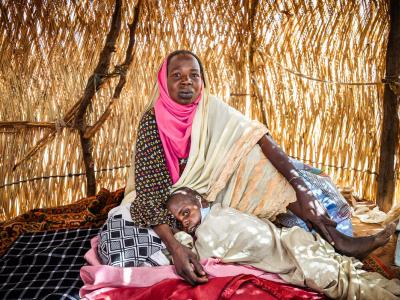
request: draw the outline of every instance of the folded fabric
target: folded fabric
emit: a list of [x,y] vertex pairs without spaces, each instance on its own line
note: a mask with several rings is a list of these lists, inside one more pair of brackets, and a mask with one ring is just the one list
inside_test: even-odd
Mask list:
[[152,266],[169,265],[170,261],[165,256],[162,252],[167,248],[157,234],[150,228],[142,228],[135,226],[133,222],[128,220],[121,214],[117,214],[109,218],[102,228],[99,239],[98,254],[102,264],[118,267],[133,267]]
[[114,192],[110,192],[102,188],[96,196],[81,199],[73,204],[49,208],[39,208],[20,215],[13,219],[3,222],[0,227],[0,257],[4,254],[17,239],[22,234],[50,230],[84,228],[98,228],[103,225],[107,218],[108,212],[119,204],[123,198],[124,194],[124,189],[120,189]]
[[139,288],[123,287],[107,291],[92,298],[98,300],[111,300],[115,299],[122,300],[139,300],[156,299],[161,300],[165,299],[184,300],[188,299],[197,300],[201,300],[205,299],[210,300],[226,299],[237,300],[257,300],[296,299],[309,299],[313,300],[322,299],[327,299],[322,295],[308,290],[304,290],[296,287],[263,279],[258,278],[253,275],[236,275],[238,276],[220,277],[210,279],[208,283],[193,287],[182,280],[176,279],[165,280],[148,288]]
[[[89,299],[95,299],[98,294],[121,287],[149,287],[162,281],[168,279],[176,279],[183,280],[176,274],[174,265],[154,267],[136,267],[122,268],[103,265],[98,265],[94,266],[84,266],[81,268],[80,275],[84,284],[80,291],[80,296]],[[207,259],[201,261],[204,271],[208,274],[209,278],[217,277],[234,276],[242,274],[254,275],[263,279],[267,279],[272,281],[284,283],[277,274],[268,273],[258,269],[250,267],[231,264],[223,264],[217,259]]]
[[[174,265],[170,265],[155,267],[136,267],[122,268],[104,265],[101,264],[97,255],[98,238],[97,236],[91,239],[91,249],[85,255],[86,261],[92,265],[82,267],[80,271],[80,275],[85,285],[80,289],[80,296],[89,299],[96,299],[96,295],[122,287],[149,287],[164,280],[171,279],[183,280],[176,274]],[[236,276],[242,274],[247,274],[252,275],[275,282],[286,283],[277,274],[269,273],[252,267],[232,264],[223,264],[217,259],[210,258],[200,261],[209,278],[217,277]]]
[[363,206],[359,206],[361,207],[356,207],[353,215],[358,218],[361,222],[366,223],[378,224],[381,223],[386,220],[387,216],[388,215],[384,212],[380,211],[379,207],[376,207],[371,210],[368,209],[370,208]]

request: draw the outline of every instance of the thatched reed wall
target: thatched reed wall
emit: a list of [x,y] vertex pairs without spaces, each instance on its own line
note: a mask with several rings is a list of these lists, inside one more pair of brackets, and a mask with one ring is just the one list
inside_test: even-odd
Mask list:
[[[352,186],[360,197],[373,201],[375,196],[383,92],[384,62],[388,28],[387,5],[385,0],[363,1],[330,1],[265,0],[256,5],[248,1],[143,1],[137,30],[133,61],[128,76],[128,81],[112,115],[93,139],[95,166],[97,170],[129,165],[137,120],[151,90],[159,64],[167,52],[182,48],[191,49],[201,57],[211,80],[211,90],[247,115],[266,121],[275,138],[289,154],[328,171],[340,186]],[[0,121],[30,121],[35,123],[0,128],[0,200],[1,206],[0,219],[8,219],[31,208],[69,203],[85,195],[85,176],[69,176],[35,180],[17,184],[11,183],[36,177],[83,173],[84,169],[77,131],[62,127],[62,118],[82,95],[87,79],[93,72],[109,28],[114,1],[8,1],[0,2],[1,15],[0,32]],[[124,167],[110,171],[96,172],[98,186],[112,190],[124,186],[128,169]],[[122,61],[128,38],[127,22],[131,21],[135,2],[123,3],[123,28],[117,43],[117,51],[113,59],[114,66]],[[102,90],[98,92],[91,107],[90,118],[93,122],[102,114],[112,95],[115,80],[110,80]],[[13,171],[14,164],[22,159],[41,137],[52,130],[56,126],[58,131],[54,138],[41,150]],[[348,85],[343,83],[379,83],[368,85]]]

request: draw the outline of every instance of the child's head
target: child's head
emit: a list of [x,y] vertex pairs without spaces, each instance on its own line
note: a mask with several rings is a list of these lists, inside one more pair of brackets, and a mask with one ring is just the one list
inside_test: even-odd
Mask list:
[[184,231],[190,233],[190,234],[194,233],[196,229],[201,222],[201,214],[200,210],[202,207],[202,197],[194,190],[184,187],[177,190],[170,195],[166,205],[167,208],[182,225]]

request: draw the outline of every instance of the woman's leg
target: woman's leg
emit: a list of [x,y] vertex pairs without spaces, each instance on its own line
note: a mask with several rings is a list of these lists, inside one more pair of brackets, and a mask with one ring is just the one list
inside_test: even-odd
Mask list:
[[[336,226],[336,222],[331,219],[324,206],[318,201],[293,163],[293,162],[273,140],[270,136],[266,135],[260,139],[259,144],[264,154],[271,162],[274,166],[291,184],[296,193],[297,201],[290,203],[288,207],[293,213],[299,217],[306,223],[308,228],[316,230],[325,239],[332,244],[337,244],[337,250],[342,253],[345,252],[352,256],[362,257],[385,243],[390,239],[387,237],[394,233],[395,229],[391,224],[380,233],[371,237],[367,237],[362,240],[362,245],[361,250],[345,247],[345,238],[337,232]],[[334,233],[333,237],[330,233]]]
[[161,240],[152,229],[136,227],[131,221],[123,219],[122,214],[117,214],[109,218],[101,230],[99,238],[98,254],[103,264],[121,267],[155,266],[169,264],[168,260],[162,251],[165,247]]
[[395,225],[391,224],[377,234],[363,237],[351,238],[352,234],[352,230],[350,206],[337,189],[329,177],[316,174],[317,169],[309,168],[305,164],[304,168],[299,170],[299,173],[310,190],[325,208],[330,216],[337,224],[336,228],[330,227],[326,227],[334,241],[334,246],[337,251],[343,255],[355,257],[361,259],[365,257],[375,249],[384,245],[389,241],[390,237],[395,231]]
[[286,178],[293,188],[296,193],[296,201],[289,204],[288,208],[305,222],[309,228],[312,228],[319,232],[324,239],[331,243],[333,242],[332,237],[330,237],[327,227],[336,226],[336,222],[331,219],[325,208],[321,205],[307,186],[291,160],[279,146],[274,141],[269,135],[265,135],[258,143],[260,146],[262,151],[276,169]]
[[[331,219],[337,223],[336,229],[349,236],[353,235],[351,216],[351,207],[337,189],[329,177],[324,175],[323,174],[322,170],[310,167],[296,160],[290,159],[298,171],[304,182],[320,204],[324,206]],[[293,214],[292,212],[288,211],[288,213],[280,215],[277,219],[277,224],[278,224],[284,227],[289,227],[298,226],[306,230],[308,230],[306,223],[300,218]]]
[[340,232],[336,229],[332,227],[328,227],[329,232],[334,240],[335,244],[333,245],[336,250],[343,255],[355,257],[359,259],[363,259],[370,253],[374,250],[384,245],[389,241],[391,236],[395,233],[396,229],[396,223],[391,223],[385,227],[382,231],[374,235],[367,236],[363,237],[350,237]]

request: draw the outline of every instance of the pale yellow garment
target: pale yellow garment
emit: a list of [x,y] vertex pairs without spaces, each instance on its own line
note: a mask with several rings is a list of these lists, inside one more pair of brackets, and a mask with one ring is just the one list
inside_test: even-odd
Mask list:
[[173,186],[172,190],[182,187],[188,187],[204,195],[209,202],[220,202],[224,206],[229,206],[262,218],[274,219],[277,214],[285,212],[288,204],[296,200],[295,192],[291,186],[265,156],[257,143],[268,131],[261,123],[248,119],[242,114],[210,94],[205,102],[199,106],[192,125],[191,148],[187,164],[183,173],[177,183]]
[[[172,191],[180,187],[189,187],[206,196],[207,200],[211,202],[220,202],[225,206],[231,206],[245,212],[251,213],[259,217],[273,220],[277,214],[285,212],[288,204],[296,200],[295,192],[291,186],[286,180],[272,165],[265,157],[257,143],[268,131],[264,125],[256,121],[252,121],[225,103],[209,93],[208,87],[210,86],[206,74],[204,74],[205,82],[203,97],[199,103],[192,125],[190,153],[186,167],[178,182],[172,187]],[[135,151],[134,151],[124,197],[122,204],[132,203],[136,197],[135,186]],[[144,111],[145,112],[156,104],[159,94],[158,85],[155,84],[148,103]]]
[[[363,265],[358,260],[337,254],[331,245],[318,236],[297,227],[280,229],[268,220],[261,220],[251,215],[245,214],[231,208],[223,208],[218,204],[214,204],[210,212],[196,231],[195,251],[201,259],[211,257],[221,258],[224,263],[239,263],[253,266],[266,271],[276,273],[289,283],[301,286],[306,286],[321,292],[334,299],[361,299],[365,300],[396,299],[400,296],[400,281],[396,279],[389,280],[377,273],[367,272],[359,268]],[[175,236],[178,240],[185,241],[187,246],[192,242],[191,237],[185,233],[181,232]]]
[[[266,127],[257,121],[253,121],[212,95],[205,89],[203,98],[200,102],[193,121],[191,137],[191,146],[187,164],[179,180],[172,188],[172,191],[180,187],[188,187],[206,196],[207,200],[211,202],[219,202],[226,206],[230,206],[245,212],[251,213],[261,218],[267,218],[273,220],[277,214],[285,212],[288,204],[296,200],[295,192],[291,186],[286,180],[265,157],[257,143],[268,131]],[[133,159],[126,188],[125,196],[123,203],[132,202],[136,196],[134,184],[134,159]],[[152,99],[147,109],[153,105],[158,96],[158,89],[156,85],[152,94]]]

